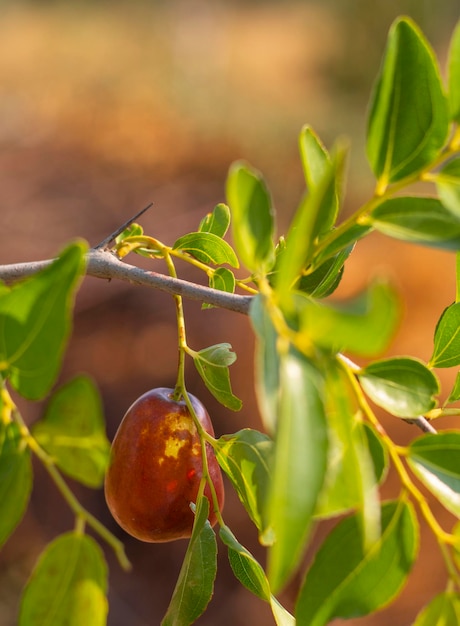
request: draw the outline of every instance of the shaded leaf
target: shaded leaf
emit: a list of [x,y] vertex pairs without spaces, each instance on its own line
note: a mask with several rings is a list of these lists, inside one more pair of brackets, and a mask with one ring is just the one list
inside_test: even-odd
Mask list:
[[458,157],[453,159],[443,166],[436,175],[435,180],[439,197],[445,208],[446,208],[458,218],[460,218],[460,157]]
[[337,617],[344,619],[354,618],[367,615],[387,605],[399,592],[405,583],[414,562],[418,549],[418,527],[415,513],[410,502],[398,501],[385,503],[381,508],[382,532],[380,540],[368,551],[363,550],[363,542],[360,522],[358,516],[354,515],[341,521],[330,533],[316,554],[314,561],[307,574],[297,601],[296,616],[299,624],[307,624],[311,626],[324,626]]
[[110,455],[110,444],[105,433],[105,422],[98,390],[90,379],[84,376],[78,376],[57,390],[51,398],[43,418],[34,425],[32,431],[39,444],[52,456],[59,468],[72,478],[81,482],[87,486],[96,488],[102,486]]
[[231,387],[229,371],[227,366],[232,364],[236,358],[235,353],[230,350],[230,344],[222,343],[202,350],[193,354],[194,363],[197,370],[204,382],[207,388],[220,403],[233,410],[240,410],[242,405],[241,400],[233,394]]
[[449,70],[449,76],[448,81],[449,91],[448,95],[451,119],[460,124],[460,23],[458,21],[452,37],[449,54],[449,60],[448,64]]
[[345,261],[347,260],[354,246],[350,246],[326,261],[311,273],[305,274],[301,277],[297,287],[298,290],[306,293],[316,298],[324,298],[333,293],[340,283],[343,275]]
[[436,596],[419,614],[414,622],[413,626],[457,626],[460,622],[460,598],[459,594],[449,592],[445,592]]
[[199,227],[199,232],[207,232],[212,233],[220,237],[224,237],[229,227],[231,218],[228,206],[222,203],[218,203],[215,207],[212,212],[207,214],[201,221]]
[[362,388],[375,404],[383,408],[390,413],[399,417],[408,418],[425,414],[436,406],[435,396],[439,393],[440,388],[438,379],[429,368],[417,359],[408,357],[393,357],[371,363],[360,371],[358,375]]
[[271,198],[262,174],[243,162],[239,161],[232,164],[229,171],[226,188],[228,201],[232,214],[232,226],[233,240],[240,259],[249,271],[257,273],[265,273],[272,265],[274,261],[274,211]]
[[32,487],[32,467],[29,448],[21,434],[19,426],[14,422],[4,423],[0,418],[0,500],[1,504],[0,527],[0,547],[5,543],[23,517],[29,500]]
[[209,508],[209,500],[205,497],[201,497],[196,505],[195,519],[192,533],[178,579],[166,614],[161,622],[161,626],[189,626],[204,612],[213,594],[214,584],[217,568],[217,547],[215,535],[208,520]]
[[375,175],[379,180],[382,187],[415,173],[433,161],[444,144],[448,133],[448,120],[447,101],[444,95],[436,58],[424,35],[410,19],[403,17],[396,20],[390,29],[383,63],[372,97],[368,122],[367,145],[368,157]]
[[270,462],[273,449],[273,442],[267,435],[251,429],[244,429],[232,435],[225,435],[219,438],[214,446],[214,450],[219,464],[229,478],[246,510],[259,531],[263,531],[263,513],[270,477]]
[[391,286],[383,282],[375,282],[364,292],[358,296],[342,303],[322,303],[311,299],[299,293],[296,299],[295,303],[299,320],[299,331],[305,338],[306,342],[314,342],[333,351],[349,351],[355,354],[368,357],[381,353],[388,345],[396,330],[400,316],[399,299]]
[[448,510],[456,516],[460,518],[460,432],[455,432],[444,431],[436,434],[426,434],[414,440],[409,446],[407,459],[410,466],[417,476]]
[[233,267],[238,268],[239,263],[235,253],[229,244],[220,237],[210,232],[193,232],[185,235],[176,240],[173,246],[173,250],[180,250],[188,253],[203,263],[218,265],[226,263]]
[[39,400],[47,394],[54,382],[60,367],[62,357],[71,326],[71,318],[74,295],[80,277],[84,270],[84,254],[87,248],[83,242],[77,242],[67,247],[52,264],[33,276],[15,285],[9,291],[0,295],[0,370],[19,394],[30,400]]
[[434,198],[426,197],[394,197],[383,202],[373,210],[369,218],[371,225],[377,230],[388,236],[413,243],[426,245],[448,250],[460,250],[460,218],[444,207],[440,201]]
[[19,626],[80,626],[85,623],[94,626],[102,626],[106,624],[108,608],[106,595],[107,589],[107,568],[102,551],[96,542],[90,536],[71,532],[60,536],[48,545],[39,560],[26,587],[22,600],[19,619]]
[[312,260],[315,269],[321,266],[327,260],[334,257],[339,253],[353,246],[357,242],[372,231],[372,227],[367,224],[353,224],[343,232],[333,229],[318,243],[319,251],[315,251],[315,255]]
[[[232,271],[227,268],[223,267],[219,267],[210,275],[209,280],[209,286],[214,289],[215,289],[229,293],[234,293],[236,284],[236,280],[234,275]],[[202,309],[206,309],[213,308],[213,305],[205,303],[202,304]]]
[[440,368],[451,367],[460,364],[460,303],[454,303],[445,309],[438,322],[435,331],[433,353],[430,360],[430,366]]
[[267,531],[273,534],[275,541],[268,551],[268,577],[271,587],[275,593],[285,584],[298,566],[306,545],[318,496],[323,484],[327,460],[327,433],[323,402],[324,382],[315,367],[302,354],[292,351],[280,357],[280,380],[277,429],[274,450],[271,481],[266,510]]

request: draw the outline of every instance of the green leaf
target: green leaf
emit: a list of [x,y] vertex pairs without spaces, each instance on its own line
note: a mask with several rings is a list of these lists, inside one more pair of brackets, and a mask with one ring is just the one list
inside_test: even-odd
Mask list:
[[[354,244],[372,231],[371,225],[357,224],[353,224],[342,233],[336,229],[332,229],[329,234],[325,236],[318,245],[320,247],[319,251],[315,251],[315,255],[312,261],[313,268],[315,269],[321,266],[324,262],[342,252],[354,246]],[[337,231],[340,235],[335,235]]]
[[85,376],[78,376],[57,390],[51,398],[43,418],[34,425],[32,431],[39,444],[52,456],[59,468],[69,476],[89,487],[97,488],[102,486],[110,455],[110,444],[105,433],[105,423],[98,391],[93,382]]
[[273,449],[273,441],[266,435],[251,429],[244,429],[232,435],[225,435],[219,438],[214,446],[214,450],[219,464],[229,478],[242,503],[254,523],[260,532],[264,530],[263,513],[270,477],[269,468],[271,456]]
[[425,414],[436,406],[435,396],[439,393],[440,388],[438,379],[424,363],[414,358],[406,357],[394,357],[370,363],[367,367],[360,370],[358,376],[363,389],[373,402],[390,413],[399,417],[406,418],[414,417]]
[[419,614],[414,622],[413,626],[457,626],[460,622],[460,595],[452,592],[445,592],[436,596]]
[[458,401],[460,398],[460,372],[457,372],[457,373],[454,385],[446,401],[446,404]]
[[230,211],[227,205],[220,203],[215,206],[212,212],[207,214],[201,221],[199,227],[199,232],[205,232],[212,233],[220,237],[224,237],[228,229],[231,220]]
[[232,271],[228,269],[223,267],[218,267],[215,271],[210,277],[209,284],[210,287],[215,289],[229,293],[233,293],[235,289],[236,280],[234,275]]
[[460,124],[460,23],[458,21],[452,37],[449,54],[449,60],[448,64],[449,70],[449,76],[448,80],[449,88],[449,92],[448,96],[451,119]]
[[143,227],[136,223],[132,223],[120,234],[116,237],[115,242],[120,244],[124,240],[129,237],[137,237],[143,235]]
[[443,166],[436,175],[435,180],[439,197],[444,207],[454,215],[460,219],[460,157],[456,157]]
[[236,360],[236,354],[230,350],[231,346],[227,343],[221,343],[202,350],[193,354],[194,363],[197,370],[208,389],[219,402],[228,408],[237,411],[241,409],[242,403],[232,392],[228,367]]
[[436,434],[426,434],[413,441],[409,446],[407,460],[415,474],[449,511],[457,517],[460,517],[460,432],[454,432],[444,431]]
[[230,168],[227,180],[227,199],[232,212],[232,226],[233,240],[240,259],[248,270],[255,273],[264,273],[270,268],[274,261],[274,210],[269,192],[261,174],[243,162],[235,162]]
[[217,568],[217,547],[215,535],[208,520],[209,502],[206,497],[201,497],[197,504],[193,529],[192,533],[177,582],[166,614],[161,622],[161,626],[189,626],[204,612],[213,594],[214,584]]
[[[324,170],[319,180],[303,198],[290,226],[286,239],[286,247],[279,259],[278,270],[274,277],[279,300],[283,302],[289,292],[301,276],[302,272],[311,262],[316,239],[321,233],[324,226],[324,215],[329,215],[331,211],[330,206],[325,206],[326,202],[336,201],[336,175],[344,158],[343,154],[339,153],[333,162],[324,162]],[[336,205],[332,212],[336,213]],[[330,221],[326,219],[328,226]]]
[[32,277],[17,284],[0,296],[0,370],[20,395],[30,400],[41,400],[49,391],[55,381],[60,365],[66,342],[70,332],[74,293],[84,269],[84,257],[87,247],[83,242],[76,242],[66,248],[52,264]]
[[[380,504],[377,488],[377,476],[382,476],[386,462],[385,455],[382,447],[374,432],[366,429],[360,413],[355,405],[354,397],[344,374],[331,363],[327,371],[326,386],[326,411],[328,422],[329,447],[328,456],[328,467],[323,488],[320,495],[315,515],[319,517],[328,517],[340,514],[355,508],[360,510],[364,532],[364,540],[368,546],[378,540],[380,532]],[[371,449],[375,456],[375,463],[372,454]]]
[[434,160],[446,141],[449,127],[447,101],[444,95],[439,71],[434,53],[418,27],[409,18],[398,18],[390,30],[384,59],[371,102],[368,124],[367,143],[368,157],[375,175],[383,188],[388,184],[420,171]]
[[203,263],[218,265],[226,263],[233,267],[238,268],[239,263],[235,253],[229,244],[220,237],[210,232],[193,232],[185,235],[176,240],[173,246],[173,250],[180,250],[188,253]]
[[266,509],[267,531],[274,534],[275,541],[268,553],[268,577],[272,588],[275,593],[286,583],[299,564],[305,549],[318,496],[323,484],[327,460],[327,433],[324,409],[324,381],[316,368],[302,354],[292,351],[280,357],[280,380],[277,428],[272,468],[272,476]]
[[[317,135],[310,126],[306,125],[301,130],[299,140],[299,144],[301,160],[307,186],[311,193],[315,188],[320,187],[323,183],[323,178],[328,175],[328,172],[331,166],[331,159],[328,152]],[[317,228],[319,234],[328,231],[334,224],[336,220],[338,211],[338,199],[336,186],[334,178],[334,182],[328,186],[325,192],[318,216],[318,223]]]
[[360,356],[369,357],[383,352],[387,347],[396,330],[400,315],[399,299],[391,286],[383,282],[375,282],[364,292],[358,296],[348,301],[333,304],[317,302],[299,293],[296,298],[297,314],[299,318],[299,332],[305,337],[305,341],[314,342],[323,347],[337,351],[349,351]]
[[107,568],[102,551],[96,542],[87,535],[72,532],[62,535],[48,545],[39,560],[26,587],[22,600],[18,626],[80,626],[85,623],[94,626],[102,626],[106,624],[108,605],[106,596],[107,588]]
[[441,316],[435,329],[434,342],[434,349],[429,363],[431,367],[445,368],[455,366],[460,364],[460,303],[454,303],[445,309]]
[[298,290],[306,293],[315,298],[324,298],[333,293],[340,283],[343,275],[345,261],[346,261],[351,253],[353,247],[352,245],[326,261],[311,273],[305,274],[301,277],[298,286]]
[[440,201],[434,198],[426,197],[394,197],[383,202],[374,209],[369,218],[371,224],[375,229],[388,236],[413,243],[437,247],[448,250],[460,250],[460,218],[444,207]]
[[355,515],[341,521],[330,533],[316,554],[314,561],[307,574],[297,601],[296,616],[298,623],[313,626],[324,626],[335,618],[349,619],[367,615],[387,605],[399,592],[403,586],[414,562],[418,549],[418,527],[415,513],[411,502],[397,501],[384,504],[381,511],[382,531],[380,540],[367,552],[362,549],[363,542],[359,518]]
[[255,387],[258,404],[262,420],[268,432],[275,433],[278,413],[279,363],[277,347],[277,334],[270,317],[267,307],[267,301],[265,297],[258,295],[252,299],[249,313],[251,322],[256,335],[255,356]]
[[0,527],[0,547],[4,544],[21,520],[27,507],[32,487],[32,467],[29,448],[21,434],[19,426],[14,422],[5,423],[0,420],[0,500],[1,504]]

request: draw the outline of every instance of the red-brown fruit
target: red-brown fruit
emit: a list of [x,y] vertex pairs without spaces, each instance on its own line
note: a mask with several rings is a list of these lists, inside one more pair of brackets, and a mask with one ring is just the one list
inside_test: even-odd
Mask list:
[[[196,427],[184,400],[177,401],[172,398],[173,389],[157,388],[147,392],[135,401],[124,416],[112,443],[111,459],[105,480],[105,498],[112,515],[122,528],[131,535],[145,542],[163,542],[190,537],[194,519],[189,503],[195,502],[202,474],[202,453],[200,440]],[[217,494],[220,510],[224,502],[224,489],[221,471],[211,446],[206,443],[206,450],[209,473]],[[204,429],[214,437],[213,425],[205,408],[197,398],[189,394],[190,399],[197,416]],[[213,526],[216,522],[209,486],[204,491],[210,503],[209,521]]]

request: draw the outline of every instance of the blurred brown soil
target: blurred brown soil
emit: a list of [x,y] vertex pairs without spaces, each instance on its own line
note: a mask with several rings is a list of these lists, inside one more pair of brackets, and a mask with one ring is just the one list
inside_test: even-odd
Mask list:
[[[333,17],[316,7],[235,11],[205,10],[205,3],[193,2],[194,11],[186,10],[186,3],[174,2],[175,10],[162,14],[112,11],[4,9],[0,23],[0,114],[1,264],[52,257],[72,237],[82,237],[93,245],[152,200],[155,206],[142,218],[144,230],[167,243],[196,227],[202,217],[225,197],[225,175],[231,161],[242,156],[255,160],[272,180],[278,206],[294,206],[303,186],[295,145],[297,131],[305,120],[304,108],[323,124],[333,110],[321,67],[338,54],[339,28]],[[86,371],[95,379],[102,393],[110,438],[131,401],[150,387],[174,385],[177,354],[173,304],[169,296],[146,289],[88,278],[83,283],[77,301],[74,328],[61,379]],[[353,294],[377,273],[388,275],[399,287],[406,306],[401,328],[389,352],[429,358],[434,325],[442,310],[455,297],[453,256],[374,237],[361,244],[348,264],[340,295]],[[110,626],[151,626],[161,623],[187,544],[145,545],[127,537],[109,517],[102,494],[73,485],[82,502],[124,541],[134,568],[131,574],[122,572],[109,551],[105,551],[110,565]],[[252,387],[252,336],[247,318],[218,310],[201,311],[198,303],[185,302],[189,345],[198,348],[225,340],[232,344],[239,357],[231,372],[234,391],[244,400],[244,411],[235,415],[215,403],[191,367],[187,370],[187,386],[206,403],[218,435],[245,427],[261,428]],[[19,593],[41,548],[56,535],[72,528],[73,519],[42,469],[38,464],[30,510],[0,557],[0,626],[14,626]],[[445,583],[444,566],[429,534],[423,529],[421,559],[408,586],[396,604],[376,616],[347,622],[352,626],[408,625],[416,610]],[[196,623],[203,625],[241,626],[271,624],[270,611],[234,580],[221,547],[215,595],[206,614]],[[255,533],[235,495],[227,489],[226,519],[241,541],[263,562],[264,557]],[[384,423],[400,444],[415,436],[414,428],[384,416]],[[30,423],[39,416],[41,407],[24,405],[24,415]],[[291,607],[298,578],[281,598]],[[185,266],[179,275],[192,280],[203,280]],[[396,495],[396,484],[391,475],[384,495]],[[351,173],[366,189],[368,173]],[[361,197],[362,189],[351,189],[351,205]],[[453,520],[436,508],[448,528]],[[314,538],[316,546],[328,525]],[[280,215],[281,228],[290,211]],[[446,390],[452,380],[442,375]],[[453,420],[442,427],[459,425]]]

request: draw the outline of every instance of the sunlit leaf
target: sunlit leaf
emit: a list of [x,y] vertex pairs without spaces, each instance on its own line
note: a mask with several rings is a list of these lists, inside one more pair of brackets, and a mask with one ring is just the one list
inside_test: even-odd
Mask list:
[[209,232],[193,232],[185,235],[176,240],[173,246],[173,250],[180,250],[188,253],[203,263],[216,265],[227,264],[238,269],[239,263],[235,253],[229,244],[219,236]]
[[456,376],[455,382],[453,387],[446,401],[446,404],[449,403],[458,401],[460,398],[460,372],[458,372]]
[[415,474],[449,511],[460,518],[460,432],[454,432],[444,431],[436,434],[426,434],[413,441],[409,447],[407,460]]
[[413,626],[458,626],[460,623],[460,595],[452,592],[444,592],[434,597],[429,603],[418,615]]
[[458,218],[460,218],[460,157],[458,157],[453,159],[443,166],[437,174],[435,180],[439,197],[443,205]]
[[235,162],[230,168],[227,180],[227,198],[232,214],[232,226],[233,240],[240,259],[248,270],[256,273],[261,272],[265,273],[272,265],[274,261],[274,211],[271,198],[262,174],[243,162]]
[[435,396],[440,392],[439,381],[432,371],[422,362],[414,358],[406,357],[394,357],[372,362],[360,371],[358,375],[362,387],[368,396],[379,406],[394,415],[407,418],[425,414],[436,406]]
[[204,612],[213,594],[214,584],[217,568],[217,547],[215,535],[208,520],[209,502],[206,497],[202,497],[197,504],[193,529],[178,579],[166,614],[161,622],[161,626],[189,626]]
[[267,504],[267,529],[273,533],[275,540],[268,553],[268,577],[271,587],[275,593],[285,584],[298,566],[306,545],[318,496],[323,484],[327,460],[327,432],[323,401],[324,383],[320,374],[302,354],[292,351],[280,357],[280,378],[278,418],[272,469],[272,476]]
[[72,532],[60,536],[48,545],[38,562],[26,587],[22,600],[18,626],[80,626],[85,623],[94,626],[105,626],[108,609],[106,594],[107,590],[107,568],[101,548],[92,538],[86,535]]
[[85,265],[84,257],[87,247],[83,242],[76,242],[65,249],[56,261],[37,274],[15,285],[9,291],[0,295],[0,369],[19,393],[29,400],[38,400],[46,395],[55,381],[71,326],[71,316],[75,291]]
[[383,282],[374,282],[365,292],[350,300],[333,304],[318,302],[299,293],[295,302],[299,319],[299,331],[307,343],[312,341],[324,347],[337,351],[349,351],[355,354],[368,357],[381,353],[386,349],[396,330],[400,316],[399,299],[391,286]]
[[460,364],[460,303],[454,303],[445,309],[439,320],[435,330],[434,343],[434,349],[430,361],[430,366],[441,368],[452,367]]
[[367,615],[390,603],[403,587],[414,562],[418,549],[418,524],[412,504],[401,500],[384,504],[382,508],[382,532],[380,540],[369,550],[363,551],[360,519],[355,515],[341,521],[330,533],[316,554],[313,564],[308,571],[297,601],[296,613],[297,623],[312,626],[325,626],[335,618],[349,619]]
[[115,242],[120,243],[129,237],[137,237],[143,235],[143,230],[142,226],[136,223],[131,223],[123,232],[116,237]]
[[102,486],[110,455],[110,444],[105,433],[105,423],[99,393],[93,382],[85,376],[78,376],[55,392],[49,402],[43,418],[34,424],[32,431],[39,444],[51,455],[61,470],[73,478],[90,487],[96,488]]
[[449,99],[450,114],[452,119],[458,123],[460,123],[460,22],[457,23],[451,42],[449,56],[449,81],[449,91],[448,95]]
[[221,343],[194,353],[193,358],[195,366],[208,389],[219,402],[228,408],[236,411],[241,409],[242,404],[241,400],[234,395],[231,388],[230,377],[228,367],[235,361],[236,357],[235,353],[230,350],[230,344]]
[[207,232],[212,233],[220,237],[224,237],[229,227],[231,218],[228,206],[222,203],[218,203],[215,207],[212,212],[207,214],[200,223],[199,228],[199,232]]
[[444,94],[435,55],[422,33],[410,19],[403,17],[396,20],[390,30],[383,64],[374,91],[371,103],[368,124],[367,149],[369,159],[375,175],[383,186],[401,179],[420,170],[434,159],[444,144],[448,133],[448,120],[447,101]]
[[0,527],[0,547],[4,544],[22,518],[28,503],[32,486],[32,467],[29,448],[21,434],[19,426],[14,422],[4,423],[0,418],[0,500],[1,504]]
[[256,335],[255,358],[255,387],[258,404],[262,420],[268,432],[275,433],[278,414],[279,362],[277,347],[277,334],[267,309],[267,300],[262,296],[258,295],[253,298],[250,308],[250,318]]
[[232,435],[224,435],[217,440],[214,449],[219,464],[229,478],[246,510],[259,531],[263,531],[263,513],[270,477],[270,462],[273,449],[273,442],[267,435],[251,429],[244,429]]
[[389,198],[374,209],[369,218],[371,225],[380,232],[388,236],[413,243],[426,245],[448,250],[460,250],[460,217],[455,215],[445,207],[438,199],[429,197],[402,197]]

